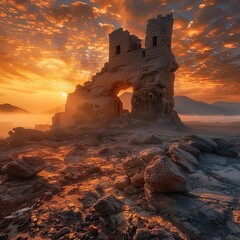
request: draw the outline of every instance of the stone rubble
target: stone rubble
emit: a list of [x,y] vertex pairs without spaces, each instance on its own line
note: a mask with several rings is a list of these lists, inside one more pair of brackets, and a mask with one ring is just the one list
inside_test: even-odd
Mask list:
[[5,174],[10,177],[26,178],[30,178],[35,176],[44,169],[46,165],[43,159],[39,157],[27,157],[23,156],[23,157],[14,161],[11,161],[3,166],[1,169],[1,171],[4,175]]
[[[32,177],[11,177],[4,179],[4,171],[0,173],[0,239],[86,239],[99,240],[146,239],[153,240],[162,239],[166,240],[209,239],[240,239],[239,210],[240,182],[239,137],[234,138],[230,141],[218,137],[210,138],[203,135],[195,134],[184,136],[184,132],[172,133],[157,131],[155,127],[146,130],[142,129],[114,130],[110,129],[101,131],[91,130],[86,133],[82,130],[74,138],[62,141],[51,136],[51,140],[28,143],[22,148],[3,148],[1,153],[0,162],[3,166],[10,165],[16,161],[25,161],[32,156],[41,156],[44,162],[45,168]],[[142,140],[150,138],[153,134],[162,140],[154,144],[144,143],[133,145],[129,141],[134,138]],[[24,174],[33,172],[35,165],[43,161],[32,157],[33,162],[26,167],[26,163],[20,166]],[[236,157],[225,156],[226,154],[219,155],[218,149],[231,150]],[[201,150],[203,145],[211,147],[211,153]],[[200,142],[199,148],[191,146],[191,141]],[[98,153],[102,148],[109,149],[101,154]]]

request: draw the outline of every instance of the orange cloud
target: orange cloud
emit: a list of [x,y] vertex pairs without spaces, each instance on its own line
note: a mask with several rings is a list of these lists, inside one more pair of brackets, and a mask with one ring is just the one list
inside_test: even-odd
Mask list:
[[[7,101],[7,99],[25,104],[30,104],[32,109],[46,107],[41,99],[51,99],[52,108],[56,106],[58,101],[64,101],[59,97],[61,93],[73,91],[76,84],[81,84],[88,80],[98,71],[108,59],[108,34],[113,30],[121,26],[144,40],[147,20],[161,13],[165,14],[173,11],[175,19],[172,46],[180,67],[176,75],[176,86],[175,91],[177,95],[186,95],[195,99],[210,101],[219,100],[240,100],[239,65],[239,44],[238,37],[239,27],[238,12],[236,8],[237,0],[217,2],[213,0],[199,0],[195,1],[177,0],[125,0],[121,1],[113,0],[84,0],[80,1],[56,0],[1,0],[0,23],[0,84],[1,90],[0,101]],[[35,94],[27,94],[31,91]]]

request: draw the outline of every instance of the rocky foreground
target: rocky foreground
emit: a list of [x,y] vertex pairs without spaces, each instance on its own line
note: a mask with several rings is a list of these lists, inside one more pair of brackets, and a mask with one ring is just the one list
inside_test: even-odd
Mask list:
[[70,135],[62,132],[44,132],[19,128],[14,129],[8,138],[0,142],[1,153],[0,158],[0,239],[110,239],[115,240],[126,239],[147,240],[194,239],[235,240],[240,238],[240,135],[223,136],[221,133],[211,134],[181,127],[163,127],[136,123],[126,129],[115,126],[110,126],[105,129],[81,129]]

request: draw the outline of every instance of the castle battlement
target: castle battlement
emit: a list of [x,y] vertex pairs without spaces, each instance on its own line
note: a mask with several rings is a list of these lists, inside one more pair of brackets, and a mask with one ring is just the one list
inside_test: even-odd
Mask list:
[[141,43],[142,40],[135,35],[130,34],[128,30],[123,31],[123,27],[118,29],[109,34],[109,61],[108,65],[110,68],[128,65],[132,63],[136,63],[144,60],[167,55],[171,53],[171,40],[173,24],[174,21],[172,13],[165,16],[158,15],[156,18],[149,19],[147,25],[145,41],[145,48],[142,48]]

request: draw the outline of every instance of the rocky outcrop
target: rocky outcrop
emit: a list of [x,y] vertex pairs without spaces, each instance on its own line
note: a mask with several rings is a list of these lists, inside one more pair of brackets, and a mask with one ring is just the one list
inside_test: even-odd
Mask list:
[[[228,140],[220,138],[214,138],[212,139],[206,136],[200,135],[188,135],[183,137],[183,141],[186,146],[189,145],[197,149],[201,152],[209,153],[213,153],[224,156],[229,157],[236,157],[239,155],[234,149],[234,145]],[[190,152],[190,151],[186,149],[186,151]]]
[[108,216],[115,213],[121,209],[122,205],[122,203],[113,196],[111,195],[107,196],[106,196],[100,199],[93,205],[94,209],[100,213],[105,216]]
[[196,157],[198,157],[201,153],[202,152],[198,149],[188,144],[182,143],[175,143],[175,146],[178,147],[178,148],[183,150],[191,154]]
[[132,184],[137,187],[139,186],[143,186],[144,184],[144,171],[147,165],[147,164],[141,157],[137,156],[129,156],[123,161],[123,165],[126,173],[128,177],[129,177]]
[[153,157],[157,155],[161,155],[164,154],[164,150],[161,147],[157,146],[153,146],[155,147],[151,147],[143,150],[138,154],[140,158],[142,158],[145,162],[149,163],[152,159]]
[[[124,169],[127,176],[127,178],[117,182],[116,183],[123,186],[117,188],[123,190],[128,187],[128,179],[130,179],[131,184],[136,187],[143,187],[153,192],[185,192],[189,190],[188,183],[194,178],[195,174],[199,175],[201,156],[206,153],[216,154],[228,157],[237,157],[239,153],[234,150],[233,145],[229,141],[219,138],[216,140],[200,135],[188,135],[183,137],[181,142],[170,145],[167,151],[165,151],[159,146],[152,147],[144,149],[137,155],[127,157],[123,162]],[[191,177],[188,175],[191,174]]]
[[130,181],[129,177],[125,176],[120,176],[116,178],[114,182],[115,189],[116,188],[120,190],[123,190],[129,186],[130,185]]
[[10,177],[29,178],[36,176],[36,175],[44,169],[46,165],[44,160],[42,158],[38,157],[23,157],[21,158],[10,162],[3,166],[1,170],[2,173],[7,175]]
[[[188,173],[192,173],[196,172],[198,166],[198,162],[196,158],[190,153],[181,149],[178,144],[172,144],[169,149],[169,154],[170,152],[173,161],[184,170],[190,172]],[[190,151],[192,150],[191,145],[189,149]],[[186,147],[185,149],[187,149]]]
[[18,147],[23,146],[26,142],[30,141],[37,142],[48,139],[48,137],[47,133],[44,132],[39,130],[30,129],[26,129],[21,127],[16,127],[18,128],[13,128],[12,131],[9,132],[9,137],[7,140],[9,144],[10,147]]
[[218,149],[222,149],[229,148],[234,146],[234,144],[229,141],[230,140],[219,138],[213,138],[214,142],[216,142],[217,146]]
[[151,190],[151,192],[186,192],[188,189],[186,180],[177,167],[168,157],[164,156],[156,156],[149,164],[146,169],[144,173],[145,187]]
[[126,158],[123,162],[123,164],[125,172],[130,179],[131,182],[134,186],[139,187],[144,185],[144,173],[145,169],[154,156],[161,154],[165,153],[164,152],[162,148],[158,146],[154,146],[143,150],[136,156],[130,156]]
[[1,169],[2,167],[10,162],[15,161],[15,158],[12,157],[7,155],[3,155],[1,156],[0,157],[0,171],[1,173]]

